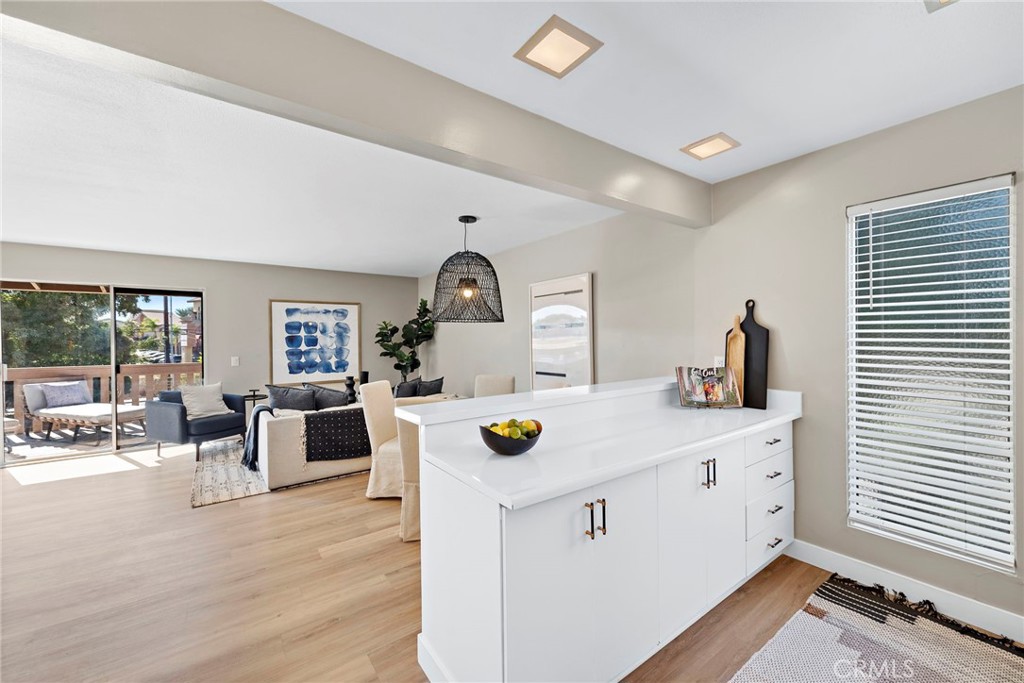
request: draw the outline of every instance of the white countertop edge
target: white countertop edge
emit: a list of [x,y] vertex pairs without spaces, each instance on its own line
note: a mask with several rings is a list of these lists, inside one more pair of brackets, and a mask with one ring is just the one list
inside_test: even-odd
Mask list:
[[396,408],[395,414],[397,418],[423,426],[468,420],[486,416],[507,413],[511,414],[529,409],[554,407],[598,401],[677,389],[677,381],[671,377],[659,377],[558,389],[525,392],[464,400],[444,401]]
[[770,419],[651,455],[642,459],[625,461],[620,465],[590,471],[572,479],[553,482],[549,485],[534,488],[520,495],[505,495],[485,485],[477,479],[456,468],[452,467],[442,459],[432,456],[428,451],[422,454],[423,461],[433,465],[508,509],[517,509],[538,503],[597,484],[634,473],[715,446],[751,435],[766,429],[782,425],[800,418],[803,411],[784,413]]

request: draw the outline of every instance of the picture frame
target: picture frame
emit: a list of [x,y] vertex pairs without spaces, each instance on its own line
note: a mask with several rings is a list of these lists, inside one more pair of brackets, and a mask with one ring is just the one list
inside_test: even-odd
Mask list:
[[272,299],[269,303],[270,384],[286,386],[305,383],[343,382],[347,376],[359,377],[361,367],[361,304],[352,302],[297,301],[292,300]]

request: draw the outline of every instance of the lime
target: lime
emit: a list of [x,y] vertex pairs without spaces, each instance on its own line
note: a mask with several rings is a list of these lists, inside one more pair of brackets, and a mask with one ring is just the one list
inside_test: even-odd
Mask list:
[[523,435],[519,427],[510,427],[508,436],[514,439],[518,439]]

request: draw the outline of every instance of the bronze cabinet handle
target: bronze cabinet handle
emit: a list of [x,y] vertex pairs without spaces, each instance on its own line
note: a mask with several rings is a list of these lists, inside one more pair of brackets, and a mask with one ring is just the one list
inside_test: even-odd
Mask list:
[[713,460],[709,460],[701,461],[700,465],[704,466],[706,470],[705,475],[705,481],[701,485],[706,488],[710,489],[712,485],[711,464]]
[[767,479],[774,479],[782,475],[782,472],[776,471],[772,473],[767,475],[766,476]]
[[782,440],[779,438],[775,438],[773,439],[765,442],[766,447],[767,446],[771,446],[781,442]]
[[593,502],[588,502],[583,506],[589,510],[590,516],[590,529],[584,532],[591,540],[595,540],[595,523],[594,506]]
[[606,499],[602,498],[598,498],[596,502],[602,506],[602,525],[596,528],[604,535],[608,534],[607,533],[607,504]]
[[767,511],[769,512],[769,513],[774,515],[775,514],[783,509],[783,505],[777,505]]

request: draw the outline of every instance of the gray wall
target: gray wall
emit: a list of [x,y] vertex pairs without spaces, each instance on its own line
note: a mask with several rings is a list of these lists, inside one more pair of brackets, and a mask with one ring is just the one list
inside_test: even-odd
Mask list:
[[[445,389],[472,396],[475,374],[515,374],[519,392],[530,389],[529,284],[585,271],[593,273],[593,310],[597,382],[673,374],[674,365],[691,362],[693,293],[692,262],[694,231],[636,215],[623,215],[490,257],[499,277],[506,323],[494,324],[440,323],[434,341],[425,347],[423,375],[428,378],[446,376]],[[420,278],[420,296],[432,301],[435,274]]]
[[[0,277],[10,279],[198,290],[205,291],[205,342],[204,357],[207,382],[223,381],[226,391],[239,392],[262,386],[269,381],[269,299],[357,302],[361,304],[361,352],[363,369],[370,370],[371,378],[397,380],[398,374],[378,353],[373,330],[381,319],[406,320],[414,314],[417,279],[219,261],[165,257],[20,244],[2,243],[0,247]],[[240,357],[239,367],[230,367],[230,356]]]
[[[722,334],[733,314],[740,313],[746,297],[757,300],[760,322],[771,329],[769,383],[771,387],[804,391],[804,418],[796,424],[797,538],[1024,615],[1024,581],[859,531],[846,526],[845,377],[845,324],[846,206],[1014,171],[1018,174],[1017,201],[1021,207],[1024,164],[1024,88],[1016,88],[713,186],[714,223],[697,234],[694,274],[698,293],[695,306],[695,348],[699,357],[722,351]],[[1024,552],[1022,503],[1024,499],[1024,463],[1017,461],[1017,549]],[[1021,440],[1021,389],[1018,381],[1016,435]],[[1020,340],[1024,319],[1018,302],[1016,339]],[[1016,240],[1018,264],[1023,262],[1020,239]]]

